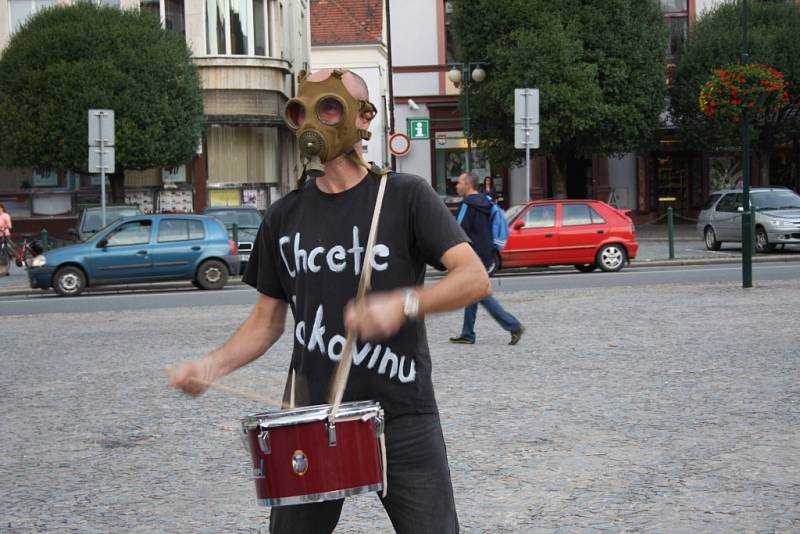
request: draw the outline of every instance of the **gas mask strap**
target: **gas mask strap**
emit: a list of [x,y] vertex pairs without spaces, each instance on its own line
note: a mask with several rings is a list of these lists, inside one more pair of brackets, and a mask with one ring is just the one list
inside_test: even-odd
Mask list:
[[346,154],[351,161],[364,168],[375,178],[379,178],[389,173],[391,169],[380,167],[374,164],[370,165],[363,161],[363,159],[359,157],[354,149]]
[[308,175],[307,170],[306,172],[306,167],[304,164],[303,170],[299,178],[297,179],[296,184],[296,189],[299,190],[305,185]]

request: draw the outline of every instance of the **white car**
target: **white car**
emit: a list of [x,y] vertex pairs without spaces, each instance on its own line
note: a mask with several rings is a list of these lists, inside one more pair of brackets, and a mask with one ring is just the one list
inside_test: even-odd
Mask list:
[[[750,203],[754,215],[755,237],[755,251],[761,253],[772,252],[777,245],[800,244],[800,196],[787,188],[775,187],[770,188],[756,187],[750,189]],[[709,250],[719,250],[722,242],[741,242],[742,222],[742,189],[729,189],[712,193],[698,216],[697,230]]]

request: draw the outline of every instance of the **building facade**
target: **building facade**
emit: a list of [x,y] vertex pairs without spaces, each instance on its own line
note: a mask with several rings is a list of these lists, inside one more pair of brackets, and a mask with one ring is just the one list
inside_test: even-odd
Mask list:
[[[506,205],[552,196],[551,172],[545,159],[533,156],[529,182],[524,167],[507,169],[486,160],[474,146],[467,157],[468,138],[464,135],[465,118],[458,109],[463,87],[455,87],[446,74],[454,65],[461,69],[449,28],[450,0],[387,0],[390,25],[390,63],[393,82],[394,131],[409,135],[411,148],[406,155],[396,158],[396,169],[429,177],[432,185],[446,199],[455,200],[455,179],[468,166],[481,177],[491,176]],[[644,221],[659,218],[669,206],[680,216],[690,219],[698,212],[708,194],[720,184],[739,158],[738,148],[727,152],[703,153],[686,146],[681,142],[665,106],[655,148],[647,152],[630,153],[618,158],[599,156],[588,159],[573,159],[567,169],[567,196],[571,198],[592,198],[602,200],[633,211],[637,218]],[[724,0],[659,0],[669,29],[666,47],[665,83],[669,83],[680,46],[687,40],[694,21]],[[793,186],[781,169],[790,165],[791,154],[778,151],[769,162],[759,162],[757,154],[753,154],[752,183],[763,185],[768,183]],[[423,120],[428,130],[414,131]],[[463,74],[468,77],[470,68],[465,68]]]
[[[125,9],[144,9],[159,17],[164,27],[185,37],[198,69],[203,89],[205,127],[194,158],[178,168],[124,172],[124,199],[126,203],[139,205],[145,212],[201,212],[207,205],[252,205],[263,209],[291,189],[300,170],[296,144],[282,117],[284,103],[296,93],[296,73],[309,67],[309,0],[103,0],[104,4]],[[9,207],[18,233],[36,234],[44,227],[54,236],[66,238],[66,229],[74,227],[83,206],[100,203],[100,177],[56,170],[0,169],[0,200]],[[0,0],[0,51],[19,27],[33,14],[62,1],[46,0]]]

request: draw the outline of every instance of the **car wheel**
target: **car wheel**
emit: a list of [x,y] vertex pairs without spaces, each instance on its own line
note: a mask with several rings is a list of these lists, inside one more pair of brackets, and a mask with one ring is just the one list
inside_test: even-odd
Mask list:
[[228,278],[228,269],[225,264],[218,260],[208,260],[202,263],[198,271],[196,281],[201,289],[220,289],[224,287]]
[[770,243],[766,232],[763,227],[759,227],[756,229],[755,242],[755,248],[756,252],[761,253],[768,253],[774,251],[775,245]]
[[499,254],[495,251],[492,262],[487,269],[488,276],[493,277],[500,269],[500,259]]
[[84,274],[78,267],[68,266],[58,270],[54,276],[53,283],[54,290],[61,296],[76,296],[83,292],[86,285],[86,279]]
[[622,269],[626,260],[627,256],[625,249],[621,245],[615,244],[610,244],[601,248],[597,255],[597,264],[603,271],[610,272],[615,272]]
[[575,265],[575,268],[579,271],[586,273],[589,273],[594,271],[597,267],[596,263],[591,263],[587,264],[581,264]]
[[707,226],[704,231],[704,238],[705,244],[708,250],[718,251],[721,247],[721,242],[717,240],[715,232],[711,226]]

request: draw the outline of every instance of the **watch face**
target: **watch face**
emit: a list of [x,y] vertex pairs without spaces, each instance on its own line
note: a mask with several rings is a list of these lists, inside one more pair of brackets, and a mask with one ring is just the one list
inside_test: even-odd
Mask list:
[[410,290],[405,291],[404,306],[403,312],[406,317],[412,319],[416,318],[418,314],[419,301],[416,292]]

